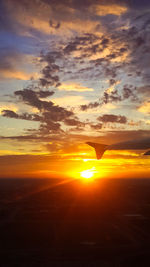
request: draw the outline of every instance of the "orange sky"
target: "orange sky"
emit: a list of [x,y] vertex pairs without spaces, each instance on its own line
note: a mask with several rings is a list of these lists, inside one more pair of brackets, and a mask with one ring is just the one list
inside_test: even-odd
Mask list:
[[20,155],[0,156],[0,166],[1,172],[0,177],[17,177],[21,178],[25,177],[42,178],[66,178],[81,179],[81,173],[86,170],[92,173],[94,179],[100,178],[150,178],[150,157],[145,157],[132,152],[132,156],[130,155],[131,151],[125,151],[121,154],[122,151],[110,151],[105,154],[101,160],[96,160],[95,158],[94,151],[90,150],[89,149],[89,153],[73,154],[68,155],[63,154],[62,157],[56,157],[48,155]]

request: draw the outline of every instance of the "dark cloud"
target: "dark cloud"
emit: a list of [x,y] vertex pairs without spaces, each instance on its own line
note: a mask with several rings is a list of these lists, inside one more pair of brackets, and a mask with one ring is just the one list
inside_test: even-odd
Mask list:
[[65,125],[70,126],[76,126],[80,127],[85,126],[85,123],[84,123],[80,121],[78,120],[80,119],[74,118],[72,119],[65,119],[64,121]]
[[48,102],[47,101],[41,101],[38,97],[36,92],[32,90],[27,88],[28,89],[19,90],[14,92],[15,95],[18,96],[21,101],[22,101],[26,104],[30,105],[30,106],[38,108],[40,110],[42,110],[44,107],[44,103],[46,102],[47,104],[49,103],[49,107],[50,106],[53,105]]
[[112,140],[108,143],[110,144],[126,141],[130,140],[134,140],[149,139],[150,134],[150,130],[143,130],[139,129],[141,130],[126,130],[116,131],[118,130],[108,131],[105,135],[104,142],[108,141],[106,140]]
[[[121,92],[121,90],[117,91],[119,90],[116,89],[110,92],[105,91],[102,98],[102,104],[104,104],[116,102],[120,102],[129,99],[127,100],[136,101],[138,100],[138,97],[135,95],[137,94],[136,87],[135,87],[132,85],[124,85]],[[114,80],[113,81],[114,83]]]
[[102,65],[102,64],[105,60],[105,58],[97,58],[99,59],[91,60],[90,59],[90,63],[94,64],[96,67]]
[[108,149],[111,150],[132,150],[130,149],[135,150],[133,149],[138,150],[143,150],[148,148],[149,146],[150,148],[150,138],[143,138],[145,139],[141,139],[135,140],[136,139],[126,141],[122,143],[119,143],[110,145]]
[[68,111],[67,109],[57,106],[53,105],[50,110],[42,113],[43,119],[45,122],[49,123],[49,119],[51,121],[66,121],[64,120],[71,117],[75,114],[71,111]]
[[93,102],[92,104],[92,102],[86,105],[86,104],[80,106],[80,109],[83,111],[87,111],[89,109],[95,108],[99,106],[101,104],[98,102]]
[[0,139],[3,140],[13,140],[11,141],[16,140],[22,142],[33,142],[37,143],[42,142],[49,142],[51,141],[60,142],[61,138],[63,141],[64,137],[62,133],[62,136],[54,134],[50,135],[41,135],[41,133],[39,133],[41,132],[30,130],[34,132],[33,134],[29,134],[29,131],[27,134],[14,136],[0,136]]
[[8,140],[12,140],[23,141],[39,141],[37,142],[42,141],[48,141],[46,142],[50,141],[50,137],[46,137],[42,136],[44,137],[39,136],[36,134],[29,135],[28,133],[28,135],[24,135],[12,136],[0,136],[1,141],[2,140],[6,140],[4,139]]
[[50,51],[46,53],[45,53],[42,51],[40,55],[40,62],[45,62],[49,64],[51,64],[55,63],[56,60],[62,58],[62,54],[61,51]]
[[37,121],[42,121],[42,116],[40,116],[36,114],[32,114],[24,113],[20,115],[15,112],[11,110],[2,110],[2,116],[9,118],[22,119],[22,120]]
[[65,6],[72,7],[72,8],[80,10],[81,9],[82,11],[85,10],[90,7],[94,5],[99,5],[99,4],[107,6],[114,4],[122,5],[123,6],[127,6],[128,8],[135,9],[145,9],[149,6],[150,6],[149,0],[145,0],[141,2],[140,0],[106,0],[100,0],[102,1],[96,0],[81,0],[83,1],[77,0],[71,0],[73,1],[64,0],[60,1],[60,0],[43,0],[50,5],[55,8],[58,6]]
[[104,92],[102,99],[102,103],[106,104],[110,102],[117,102],[122,100],[121,96],[118,94],[118,90],[113,90],[115,91],[110,92],[112,93]]
[[51,27],[55,29],[59,29],[60,27],[60,22],[56,23],[55,23],[51,20],[49,21],[50,27]]
[[39,98],[45,98],[49,96],[53,95],[54,91],[44,91],[42,90],[34,91],[31,85],[32,89],[28,89],[28,88],[14,92],[15,96],[19,97],[20,101],[21,101],[28,105],[32,107],[36,107],[39,111],[39,114],[31,114],[27,113],[19,114],[11,110],[3,110],[2,112],[2,116],[10,118],[11,118],[34,121],[39,121],[40,125],[39,130],[34,130],[39,134],[46,135],[50,133],[60,133],[64,131],[61,128],[62,124],[60,123],[63,123],[68,126],[81,127],[85,126],[85,124],[78,119],[74,114],[73,111],[67,110],[67,109],[54,104],[53,102],[49,100],[49,101],[42,100]]
[[53,95],[55,93],[52,91],[44,91],[40,90],[42,91],[37,92],[37,95],[41,98],[45,98]]
[[[89,104],[85,105],[81,105],[80,108],[82,111],[86,111],[90,109],[97,108],[95,107],[102,106],[104,104],[120,102],[125,100],[128,99],[132,101],[137,101],[138,99],[137,95],[136,97],[137,92],[136,91],[136,87],[134,87],[131,85],[124,85],[123,89],[119,91],[116,89],[110,92],[108,90],[104,91],[103,95],[99,101],[100,102],[90,102]],[[109,85],[113,85],[117,82],[113,79],[110,79],[109,83],[111,84]]]
[[[117,68],[119,67],[112,66],[114,67],[110,67],[109,65],[109,68],[106,64],[106,66],[104,69],[104,76],[107,77],[115,78],[117,75]],[[107,62],[108,65],[109,64],[109,60],[113,58],[111,56],[108,61],[108,58],[104,60]]]
[[2,110],[2,116],[10,118],[18,118],[18,114],[13,111],[9,110]]
[[44,121],[43,119],[43,123],[40,125],[39,132],[40,134],[45,135],[54,133],[54,134],[58,133],[56,134],[63,132],[63,130],[61,128],[61,124],[57,122],[55,122],[50,119],[48,121],[46,120]]
[[131,85],[132,86],[125,85],[123,88],[123,97],[122,95],[123,100],[131,98],[132,101],[137,101],[137,96],[135,95],[136,93],[136,87],[134,87]]
[[[85,34],[80,36],[76,36],[65,46],[63,50],[65,52],[63,53],[69,55],[73,52],[76,51],[80,51],[80,56],[76,59],[82,60],[82,59],[91,57],[94,54],[98,52],[102,52],[105,48],[107,48],[109,43],[109,39],[104,36],[99,37],[98,35],[90,33],[85,33]],[[95,61],[91,60],[91,63]]]
[[55,62],[58,57],[61,57],[61,54],[58,52],[54,52],[54,54],[53,54],[50,52],[49,52],[45,54],[41,53],[41,57],[40,62],[45,62],[47,65],[43,68],[41,72],[42,76],[43,77],[39,79],[39,84],[44,87],[54,86],[57,87],[60,85],[59,76],[60,75],[55,75],[55,73],[58,73],[60,69],[59,64],[58,66]]
[[103,125],[102,123],[97,123],[99,124],[90,124],[91,129],[92,129],[97,131],[101,129]]
[[125,116],[117,115],[109,114],[105,114],[103,115],[98,117],[97,120],[98,120],[104,123],[110,123],[108,122],[115,123],[126,124],[127,122],[127,118]]
[[[15,91],[14,94],[19,97],[21,101],[22,101],[26,104],[31,105],[29,106],[35,107],[41,112],[49,111],[50,112],[56,114],[55,120],[56,119],[57,119],[60,114],[60,117],[64,115],[69,116],[73,115],[74,114],[70,111],[68,111],[64,108],[54,105],[55,104],[51,101],[44,101],[39,99],[38,96],[43,95],[43,91],[41,91],[37,92],[30,89],[22,89],[24,90]],[[50,92],[47,94],[51,95],[54,93]]]
[[83,52],[81,53],[84,53],[88,51],[86,50],[89,45],[89,49],[92,49],[92,46],[94,46],[94,42],[100,38],[98,37],[94,34],[90,33],[85,33],[84,35],[80,36],[75,36],[72,41],[71,41],[65,46],[63,51],[64,51],[65,54],[71,54],[69,53],[79,50]]

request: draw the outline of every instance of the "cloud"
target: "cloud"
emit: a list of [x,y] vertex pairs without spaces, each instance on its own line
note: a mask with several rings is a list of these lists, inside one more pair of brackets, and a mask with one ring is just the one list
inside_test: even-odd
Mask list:
[[30,80],[32,76],[33,77],[35,77],[38,75],[34,72],[27,72],[27,71],[23,69],[24,64],[24,60],[25,61],[29,63],[30,59],[29,61],[30,56],[23,54],[18,51],[14,49],[2,48],[0,54],[1,59],[0,64],[0,79],[13,79],[26,80]]
[[58,55],[57,56],[57,52],[54,56],[52,54],[48,52],[47,54],[41,54],[40,62],[44,63],[45,61],[46,65],[42,70],[41,73],[42,77],[39,80],[39,84],[44,87],[54,86],[56,87],[60,85],[59,78],[59,76],[54,73],[60,72],[59,71],[59,67],[56,63],[55,65],[55,61]]
[[69,126],[73,126],[84,127],[85,125],[86,124],[80,121],[76,118],[72,119],[65,119],[64,121],[65,125]]
[[70,91],[84,92],[89,91],[94,91],[94,89],[92,88],[86,87],[81,85],[77,83],[61,83],[61,84],[58,88],[59,90]]
[[98,117],[97,120],[98,120],[104,123],[110,123],[108,122],[112,123],[116,123],[125,124],[127,123],[127,118],[125,116],[110,114],[105,114],[103,115]]
[[39,98],[45,98],[49,96],[51,96],[55,93],[52,91],[48,91],[38,90],[38,91],[33,90],[32,85],[31,88],[29,87],[22,90],[16,91],[14,92],[15,96],[19,97],[19,100],[24,103],[39,110],[38,114],[34,114],[25,112],[21,114],[19,114],[12,110],[5,109],[1,112],[3,117],[33,121],[39,121],[40,125],[39,130],[34,131],[41,135],[46,135],[50,133],[59,133],[63,132],[62,125],[63,122],[66,126],[82,127],[82,126],[86,125],[78,119],[72,111],[58,105],[56,105],[51,101],[42,100]]
[[2,116],[5,117],[19,119],[33,121],[42,121],[42,117],[36,114],[32,114],[24,113],[20,115],[15,112],[11,110],[2,110]]
[[103,94],[102,98],[99,101],[91,102],[87,104],[81,105],[80,108],[82,111],[86,111],[90,109],[94,109],[98,107],[103,107],[101,106],[106,105],[110,103],[114,103],[119,102],[123,100],[121,96],[118,94],[118,90],[113,91],[109,93],[107,93],[107,89]]
[[141,95],[148,96],[150,96],[150,85],[143,85],[145,86],[141,86],[137,88],[137,92]]
[[135,139],[127,141],[126,141],[123,143],[114,144],[114,146],[112,143],[111,147],[110,145],[108,149],[111,150],[121,150],[123,149],[128,150],[130,149],[135,150],[133,149],[138,150],[143,150],[148,148],[149,146],[150,148],[150,138],[145,138],[143,139],[135,140]]
[[114,84],[113,87],[110,88],[113,89],[113,90],[105,90],[102,98],[102,102],[103,104],[119,102],[129,99],[134,102],[138,100],[137,96],[136,95],[136,87],[135,87],[132,85],[128,86],[130,85],[124,85],[122,91],[120,89],[119,91],[116,89],[114,90]]
[[2,110],[2,116],[12,118],[18,118],[18,117],[17,113],[11,110]]
[[46,98],[53,95],[55,93],[52,91],[43,91],[41,90],[37,92],[38,97],[41,98]]
[[2,111],[5,110],[10,110],[14,112],[18,111],[18,106],[14,104],[10,103],[5,103],[1,102],[0,110],[0,114],[2,114]]
[[39,33],[47,35],[52,34],[63,36],[74,34],[74,32],[79,33],[85,32],[85,24],[87,32],[99,31],[100,18],[108,15],[117,17],[124,14],[128,9],[129,5],[127,5],[126,1],[100,1],[100,2],[96,0],[92,1],[87,0],[81,1],[58,1],[38,0],[40,1],[33,0],[28,3],[24,0],[20,2],[16,0],[6,0],[3,9],[7,11],[7,24],[5,21],[7,28],[14,30],[18,33],[23,35],[37,36]]
[[36,134],[21,135],[11,136],[0,136],[0,139],[3,140],[10,140],[25,141],[33,141],[42,142],[40,141],[46,142],[50,142],[48,141],[52,140],[52,137],[46,136],[39,136],[36,132]]
[[[78,51],[84,53],[90,52],[91,49],[91,52],[94,52],[97,46],[98,49],[99,45],[98,43],[98,47],[96,42],[99,40],[101,40],[100,37],[95,34],[91,33],[84,33],[83,35],[79,36],[77,36],[73,37],[71,41],[66,45],[65,46],[63,50],[64,54],[68,54],[67,55],[73,52]],[[103,45],[107,45],[105,44],[103,44]],[[101,43],[102,45],[102,41]]]
[[109,139],[109,144],[117,143],[126,141],[131,140],[149,140],[150,132],[150,130],[145,130],[139,129],[141,130],[125,130],[117,131],[115,130],[111,131],[107,131],[107,132],[104,138],[103,137],[103,142],[106,143]]
[[118,3],[114,4],[109,4],[109,1],[107,5],[106,0],[104,5],[104,3],[96,5],[93,5],[91,9],[92,13],[96,13],[96,15],[100,16],[104,16],[110,14],[114,15],[119,16],[125,13],[126,11],[127,13],[127,7],[122,5],[116,4]]
[[[97,22],[90,20],[85,17],[82,19],[80,8],[77,11],[74,4],[70,6],[68,2],[55,2],[55,4],[51,1],[45,1],[41,0],[39,1],[33,0],[28,3],[24,0],[18,3],[18,0],[11,1],[13,0],[6,0],[5,6],[7,10],[7,13],[11,14],[11,18],[15,21],[13,27],[18,33],[22,33],[30,35],[37,35],[38,32],[43,33],[47,35],[52,34],[59,34],[60,36],[64,35],[70,35],[73,31],[80,32],[85,30],[85,25],[84,23],[86,18],[86,22],[87,31],[92,31],[96,26]],[[16,8],[13,7],[16,6]]]
[[85,104],[80,106],[80,109],[83,111],[87,111],[89,109],[93,109],[98,107],[99,105],[100,107],[100,103],[98,102],[90,102],[89,104]]
[[[146,54],[147,45],[149,42],[147,35],[142,34],[138,27],[141,28],[137,24],[138,18],[133,24],[132,17],[132,8],[137,8],[136,5],[127,1],[100,1],[84,1],[84,4],[82,3],[71,1],[56,1],[54,5],[54,1],[39,1],[37,5],[37,1],[32,1],[27,4],[25,0],[18,4],[15,10],[13,1],[9,0],[6,1],[6,6],[14,19],[26,26],[26,31],[27,30],[35,29],[45,33],[51,33],[51,37],[54,32],[50,30],[55,30],[55,34],[59,35],[62,30],[64,38],[61,44],[62,50],[62,54],[69,55],[82,59],[89,58],[94,61],[95,59],[95,68],[99,63],[103,68],[103,72],[105,76],[115,77],[122,66],[124,68],[128,67],[133,74],[136,70],[140,72],[144,67],[144,76],[148,77],[146,66],[150,60],[142,57],[144,48],[144,54]],[[53,85],[57,87],[60,82],[59,72],[57,63],[57,69],[48,64],[41,72],[42,78],[41,76],[40,84],[47,87]],[[68,28],[72,34],[66,40],[67,32]],[[148,19],[142,17],[142,26],[145,19],[148,24]],[[55,42],[54,37],[52,42],[56,43],[57,50],[59,46],[57,41]],[[148,3],[142,5],[146,7]],[[122,31],[120,27],[125,27]],[[127,64],[123,66],[123,62],[127,63]],[[120,62],[120,66],[115,65]],[[43,22],[45,26],[42,28]],[[97,16],[94,15],[97,11]],[[35,32],[32,30],[32,35]],[[127,23],[127,16],[129,21]]]
[[72,116],[74,112],[66,110],[65,108],[54,105],[55,104],[51,101],[45,101],[41,100],[37,97],[37,93],[30,89],[23,89],[25,90],[15,91],[15,95],[20,97],[21,100],[25,103],[31,106],[38,108],[40,112],[43,112],[45,119],[47,118],[48,120],[48,116],[49,114],[51,119],[58,121],[56,120],[63,120],[63,118]]
[[[39,99],[39,97],[43,96],[43,93],[45,97],[45,95],[44,91],[41,91],[37,92],[31,89],[25,88],[27,89],[19,90],[14,92],[15,96],[18,96],[20,100],[24,102],[26,104],[36,108],[40,110],[41,111],[51,111],[49,110],[54,109],[56,112],[57,110],[57,106],[54,106],[53,102],[49,101],[44,101]],[[52,95],[53,93],[53,91],[49,92],[45,94]]]
[[99,130],[98,131],[102,128],[103,124],[101,123],[97,123],[99,124],[90,124],[91,129],[95,130]]
[[1,70],[0,77],[0,79],[10,79],[25,80],[30,80],[32,76],[33,78],[33,76],[37,74],[31,73],[33,74],[29,73],[31,74],[22,71],[16,70]]
[[150,101],[145,101],[142,105],[138,107],[138,111],[142,113],[149,114],[150,114]]

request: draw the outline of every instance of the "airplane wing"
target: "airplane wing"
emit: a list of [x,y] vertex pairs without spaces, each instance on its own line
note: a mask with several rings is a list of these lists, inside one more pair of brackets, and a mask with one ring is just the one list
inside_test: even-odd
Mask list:
[[[124,142],[117,143],[110,145],[94,143],[90,142],[87,142],[85,143],[91,146],[95,149],[97,159],[101,159],[103,155],[106,150],[142,150],[149,149],[150,147],[150,138],[144,138],[146,139],[142,139],[136,140],[138,139],[133,140],[129,140]],[[150,150],[148,150],[148,151],[143,154],[145,155],[150,155]]]
[[147,151],[142,155],[150,155],[150,150],[148,151]]
[[97,159],[101,159],[104,153],[107,149],[108,145],[95,143],[90,142],[86,142],[86,144],[87,144],[95,149]]

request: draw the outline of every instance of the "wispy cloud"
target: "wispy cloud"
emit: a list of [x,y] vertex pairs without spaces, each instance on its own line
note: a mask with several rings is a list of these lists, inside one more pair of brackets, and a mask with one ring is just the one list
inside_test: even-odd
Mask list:
[[59,90],[70,91],[84,92],[89,91],[94,91],[94,89],[92,88],[87,87],[83,86],[82,85],[77,83],[72,83],[73,82],[69,83],[61,83],[61,84],[58,88]]

